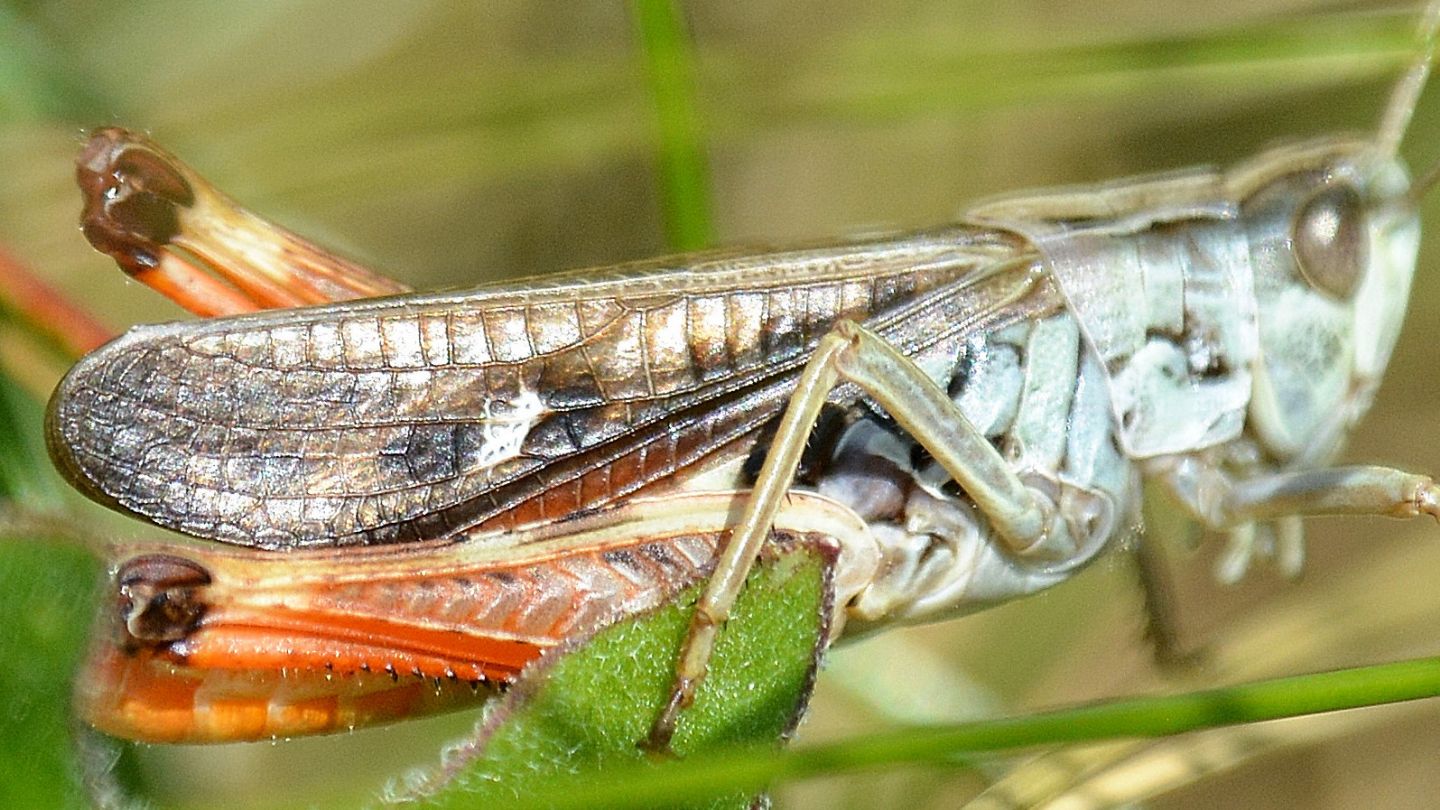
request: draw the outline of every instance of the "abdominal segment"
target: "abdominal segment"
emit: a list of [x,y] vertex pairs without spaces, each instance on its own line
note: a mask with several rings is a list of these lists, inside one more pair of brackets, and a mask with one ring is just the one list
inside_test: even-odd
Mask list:
[[115,736],[151,742],[228,742],[333,732],[476,705],[514,681],[528,664],[562,642],[582,638],[619,619],[658,607],[709,572],[720,531],[596,541],[576,549],[537,543],[534,551],[476,553],[462,542],[340,562],[341,556],[198,551],[193,546],[156,549],[128,558],[115,575],[116,598],[77,685],[77,710],[92,726]]

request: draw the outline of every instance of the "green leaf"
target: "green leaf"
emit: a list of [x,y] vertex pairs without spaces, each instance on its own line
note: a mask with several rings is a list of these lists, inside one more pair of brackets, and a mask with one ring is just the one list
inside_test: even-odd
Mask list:
[[[637,746],[663,704],[673,677],[675,658],[698,593],[698,586],[677,602],[653,614],[609,628],[570,653],[547,658],[549,665],[530,673],[489,716],[480,735],[448,784],[422,802],[426,807],[514,806],[537,788],[618,764],[642,765],[648,758]],[[801,546],[756,567],[722,635],[694,706],[683,714],[673,748],[679,756],[700,760],[713,751],[758,745],[772,748],[793,729],[810,693],[828,626],[831,554]],[[717,785],[688,786],[661,799],[666,806],[744,807],[752,803],[753,790],[729,788],[722,779]],[[584,781],[575,781],[572,795],[584,804]]]
[[92,591],[98,576],[96,560],[82,549],[0,537],[0,614],[6,618],[0,637],[0,692],[6,700],[4,711],[0,711],[0,739],[5,741],[5,755],[0,757],[0,793],[7,807],[86,807],[90,804],[81,786],[71,738],[72,722],[69,711],[70,681],[92,622]]
[[42,442],[43,407],[5,374],[0,373],[0,616],[5,617],[0,634],[0,691],[5,707],[0,713],[0,741],[5,741],[5,755],[0,758],[0,795],[9,807],[88,807],[71,745],[69,703],[71,677],[92,620],[93,589],[98,577],[98,562],[83,548],[51,541],[40,521],[18,519],[58,502],[58,479],[50,470]]
[[953,765],[967,755],[1055,745],[1162,736],[1440,696],[1440,658],[1433,657],[1262,681],[1176,695],[1105,701],[1065,709],[980,722],[904,728],[891,732],[781,752],[732,749],[659,768],[619,767],[568,793],[554,783],[543,783],[532,805],[552,807],[634,807],[671,806],[681,797],[730,785],[735,789],[827,775],[879,770],[900,765]]

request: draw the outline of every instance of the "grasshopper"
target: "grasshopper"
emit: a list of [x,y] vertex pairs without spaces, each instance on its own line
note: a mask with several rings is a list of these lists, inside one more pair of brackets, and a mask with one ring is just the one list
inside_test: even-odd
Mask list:
[[1397,84],[1374,136],[1278,146],[1228,170],[1197,169],[1079,189],[1022,193],[971,205],[957,223],[924,231],[786,250],[698,254],[455,293],[420,294],[340,259],[240,208],[151,141],[120,129],[95,132],[78,162],[87,238],[137,277],[213,319],[139,327],[78,362],[51,398],[48,436],[55,463],[90,498],[211,544],[155,543],[128,549],[113,565],[111,615],[79,683],[78,708],[90,723],[111,734],[150,741],[223,741],[326,732],[467,704],[479,685],[506,685],[549,648],[665,602],[687,585],[705,581],[670,697],[647,743],[663,750],[703,678],[713,642],[766,538],[789,535],[827,544],[836,551],[837,635],[970,612],[1049,588],[1135,535],[1142,481],[1157,483],[1200,525],[1229,535],[1229,577],[1262,551],[1291,571],[1302,563],[1301,517],[1322,514],[1440,516],[1440,490],[1429,477],[1381,467],[1333,466],[1348,431],[1368,410],[1400,329],[1419,246],[1418,195],[1396,153],[1427,72],[1437,12],[1432,6],[1422,27],[1423,53]]

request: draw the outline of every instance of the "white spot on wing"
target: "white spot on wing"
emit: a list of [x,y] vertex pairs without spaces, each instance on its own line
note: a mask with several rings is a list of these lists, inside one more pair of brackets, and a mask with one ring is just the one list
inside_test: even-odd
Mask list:
[[486,403],[481,429],[482,443],[477,455],[477,460],[482,468],[492,468],[519,455],[525,439],[547,412],[545,405],[534,391],[526,389],[522,391],[509,402],[493,400]]

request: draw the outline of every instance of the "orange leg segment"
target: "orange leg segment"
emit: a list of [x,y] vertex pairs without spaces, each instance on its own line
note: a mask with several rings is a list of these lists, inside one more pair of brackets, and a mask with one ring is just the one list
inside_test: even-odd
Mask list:
[[81,228],[94,247],[113,257],[125,272],[201,316],[232,315],[264,309],[303,306],[408,292],[408,286],[341,258],[239,206],[180,161],[144,136],[117,127],[96,130],[77,160],[77,178],[84,200]]

